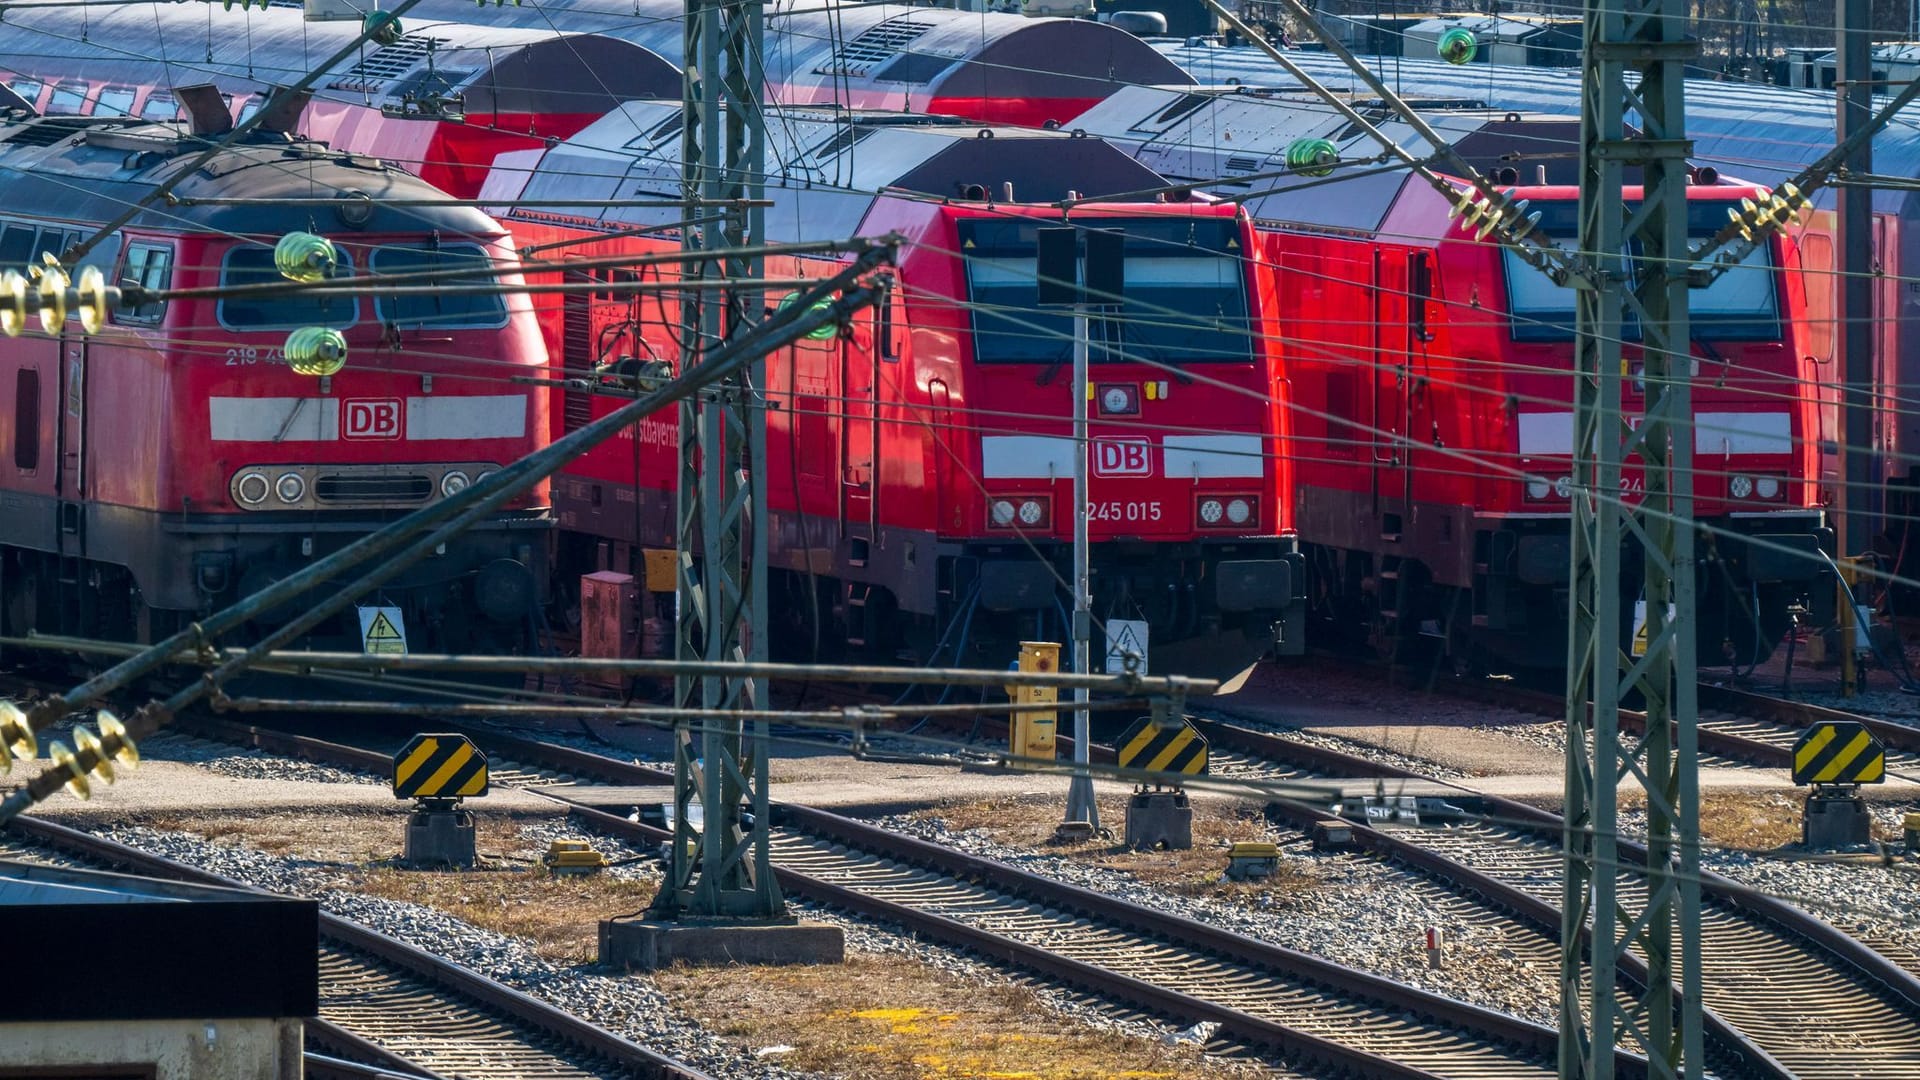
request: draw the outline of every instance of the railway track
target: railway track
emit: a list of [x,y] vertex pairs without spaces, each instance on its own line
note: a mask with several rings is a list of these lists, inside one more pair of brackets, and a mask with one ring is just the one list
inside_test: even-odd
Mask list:
[[[1838,1080],[1908,1078],[1920,1071],[1920,980],[1914,971],[1809,914],[1710,873],[1704,875],[1703,956],[1709,1024],[1725,1039],[1735,1032],[1788,1075]],[[1463,792],[1460,801],[1477,800],[1481,814],[1458,822],[1428,823],[1417,829],[1355,827],[1363,844],[1382,856],[1420,867],[1519,915],[1546,934],[1558,937],[1562,822],[1558,816],[1512,800]],[[1415,772],[1226,723],[1202,720],[1197,725],[1232,766],[1302,779],[1327,776],[1425,780]],[[1302,826],[1325,814],[1317,808],[1281,802],[1275,808]],[[1622,874],[1623,890],[1644,889],[1636,875]],[[1629,858],[1644,860],[1645,848],[1627,844]],[[1644,985],[1645,965],[1636,963],[1630,975]]]
[[[1396,1079],[1553,1077],[1558,1033],[1542,1026],[1393,983],[1337,964],[808,807],[775,804],[775,868],[788,892],[849,912],[909,928],[918,934],[1184,1024],[1218,1023],[1216,1046],[1259,1052],[1298,1070]],[[528,787],[561,802],[584,827],[650,848],[671,835],[602,809],[638,800],[627,788],[669,783],[665,772],[569,748],[468,727],[463,730],[488,752],[496,777],[535,779],[566,777],[615,788],[552,784]],[[383,774],[391,765],[388,752],[336,744],[271,729],[198,718],[182,723],[193,734]],[[1644,1075],[1645,1061],[1623,1054],[1618,1062],[1624,1076]],[[1761,1066],[1731,1069],[1722,1075],[1779,1076],[1779,1072]]]
[[[311,1073],[326,1076],[401,1076],[440,1080],[712,1080],[709,1074],[638,1045],[483,976],[350,921],[320,913],[320,1017],[308,1022],[306,1033]],[[246,885],[93,835],[24,815],[10,823],[10,839],[84,861],[153,876],[242,888]]]

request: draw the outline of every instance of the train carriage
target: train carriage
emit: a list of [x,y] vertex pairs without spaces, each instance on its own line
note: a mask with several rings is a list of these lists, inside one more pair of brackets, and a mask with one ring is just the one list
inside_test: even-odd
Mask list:
[[[683,77],[677,67],[638,45],[605,37],[407,18],[401,35],[389,42],[370,40],[320,78],[296,130],[337,149],[392,162],[456,197],[473,196],[498,153],[571,135],[624,100],[652,97],[679,100]],[[173,120],[185,112],[174,87],[197,84],[217,85],[236,121],[246,119],[264,105],[274,86],[293,84],[354,40],[359,23],[306,22],[298,9],[236,10],[209,14],[202,4],[133,4],[92,7],[17,4],[0,23],[0,81],[45,114]]]
[[[1281,362],[1298,412],[1295,521],[1311,561],[1321,614],[1346,633],[1400,655],[1428,641],[1535,667],[1564,663],[1572,422],[1572,292],[1451,220],[1445,198],[1404,169],[1368,168],[1379,147],[1345,119],[1302,93],[1239,88],[1216,91],[1138,88],[1119,93],[1080,120],[1165,174],[1243,198],[1263,237],[1264,271],[1278,281]],[[1697,638],[1702,659],[1749,663],[1768,654],[1788,627],[1788,610],[1823,568],[1824,529],[1817,487],[1817,366],[1809,358],[1809,324],[1792,242],[1777,237],[1693,299],[1695,513],[1701,524]],[[1563,153],[1577,120],[1471,109],[1427,98],[1423,110],[1463,156],[1531,206],[1555,244],[1574,242],[1574,159]],[[1753,186],[1726,182],[1689,188],[1690,233],[1711,236]],[[1423,155],[1421,138],[1375,103],[1361,102],[1390,137]],[[1621,499],[1636,500],[1644,482],[1629,470]],[[1356,163],[1343,168],[1312,166],[1320,152]],[[1629,413],[1640,407],[1637,382],[1626,390]],[[1622,596],[1631,605],[1639,591],[1630,575]],[[1638,344],[1629,337],[1626,361],[1639,365]]]
[[[1150,190],[1161,180],[1101,141],[1059,133],[963,127],[916,117],[785,110],[770,118],[767,238],[775,242],[898,232],[906,238],[891,301],[829,340],[802,342],[768,359],[771,564],[779,568],[775,617],[788,620],[775,645],[825,642],[825,651],[931,660],[942,640],[966,661],[1003,663],[1017,639],[1064,635],[1073,515],[1070,359],[1074,328],[1064,315],[1036,310],[1035,229],[1048,224],[1124,231],[1128,303],[1093,321],[1090,505],[1095,616],[1149,621],[1154,670],[1236,672],[1274,646],[1277,631],[1298,648],[1300,575],[1283,500],[1286,430],[1265,348],[1272,301],[1242,257],[1252,235],[1235,209],[1206,202],[1090,203],[1065,214],[1051,203],[1080,194]],[[673,226],[677,213],[603,203],[677,192],[679,110],[636,103],[548,152],[505,155],[489,189],[527,242],[586,257],[673,249],[671,236],[615,237],[621,230]],[[677,429],[669,417],[640,424],[630,442],[587,457],[561,480],[555,502],[567,535],[562,581],[604,569],[641,576],[644,550],[671,544]],[[677,312],[651,298],[577,304],[547,322],[549,342],[571,387],[557,419],[563,430],[613,407],[587,391],[649,362],[677,363]],[[830,274],[838,262],[778,259],[767,266],[771,276]],[[579,218],[545,204],[580,197]],[[521,197],[543,200],[541,208],[509,209]]]
[[[117,309],[94,336],[69,317],[57,334],[0,338],[0,383],[10,395],[0,414],[0,499],[0,624],[8,635],[35,631],[152,642],[523,456],[546,441],[545,403],[515,379],[538,374],[546,357],[524,296],[386,295],[365,298],[236,293]],[[339,250],[335,275],[408,272],[516,261],[503,229],[480,211],[441,203],[445,196],[403,172],[265,130],[203,164],[174,188],[171,203],[145,208],[88,251],[82,264],[149,289],[228,288],[280,281],[273,245],[288,232],[318,230]],[[22,271],[81,242],[198,158],[206,141],[172,124],[9,113],[0,127],[0,167],[8,176],[0,220],[0,269]],[[531,648],[551,530],[543,489],[528,493],[384,586],[375,603],[399,608],[408,645],[424,650],[507,652]],[[345,369],[318,379],[292,371],[285,352],[291,330],[329,327],[350,349]],[[312,645],[359,649],[361,631],[351,611],[308,637]]]

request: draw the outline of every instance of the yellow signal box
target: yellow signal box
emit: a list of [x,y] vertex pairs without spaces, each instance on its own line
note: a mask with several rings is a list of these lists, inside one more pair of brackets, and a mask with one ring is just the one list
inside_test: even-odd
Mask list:
[[[1026,710],[1016,708],[1012,714],[1009,732],[1009,750],[1014,757],[1051,760],[1056,757],[1057,713],[1054,709]],[[1060,644],[1045,642],[1021,642],[1018,669],[1022,673],[1050,673],[1059,671]],[[1058,703],[1058,688],[1010,685],[1007,690],[1015,706],[1051,706]]]

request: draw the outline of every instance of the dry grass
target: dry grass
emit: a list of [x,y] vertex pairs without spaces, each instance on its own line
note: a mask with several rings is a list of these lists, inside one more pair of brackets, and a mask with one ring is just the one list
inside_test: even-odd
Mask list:
[[[1320,882],[1315,873],[1283,858],[1276,876],[1259,883],[1222,882],[1227,848],[1236,841],[1257,841],[1269,838],[1261,804],[1251,801],[1194,801],[1193,848],[1182,851],[1132,851],[1116,841],[1098,840],[1080,844],[1057,844],[1052,837],[1062,812],[1057,797],[1024,796],[950,803],[916,813],[922,819],[942,818],[952,830],[983,829],[993,840],[1006,845],[1044,850],[1084,863],[1130,873],[1141,880],[1190,896],[1244,896],[1255,892],[1293,896],[1311,892]],[[1099,799],[1102,824],[1123,837],[1126,808],[1124,796]]]
[[1232,1067],[1205,1059],[1195,1048],[1095,1032],[1049,1011],[1029,989],[1004,983],[984,984],[898,957],[852,955],[844,965],[772,968],[675,969],[658,974],[658,983],[678,1005],[715,1031],[753,1049],[784,1044],[794,1049],[776,1059],[784,1066],[870,1080],[1093,1080],[1097,1078],[1212,1078],[1244,1075]]

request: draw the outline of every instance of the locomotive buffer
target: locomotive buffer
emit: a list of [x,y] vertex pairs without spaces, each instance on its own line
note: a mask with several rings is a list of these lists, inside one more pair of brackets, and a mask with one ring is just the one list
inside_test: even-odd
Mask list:
[[487,795],[489,778],[487,757],[468,738],[457,734],[420,734],[411,739],[394,757],[392,787],[396,798],[416,800],[405,831],[404,863],[415,866],[473,866],[477,857],[473,814],[460,806],[465,798]]

